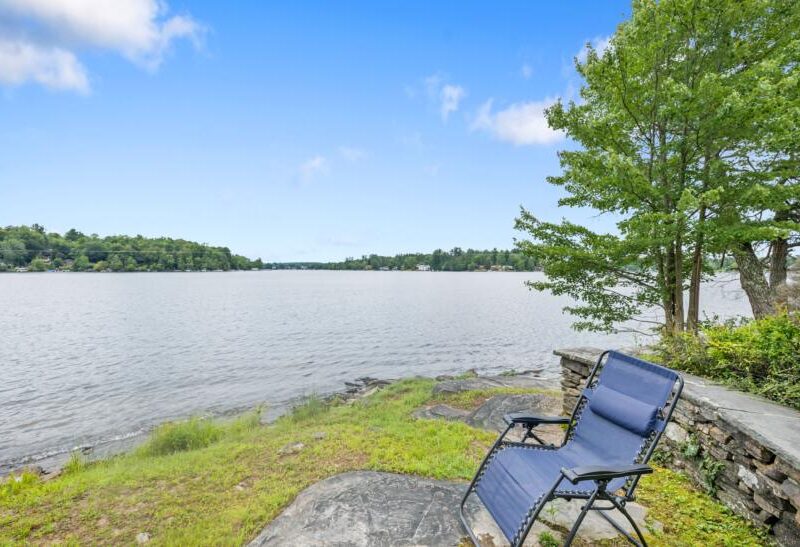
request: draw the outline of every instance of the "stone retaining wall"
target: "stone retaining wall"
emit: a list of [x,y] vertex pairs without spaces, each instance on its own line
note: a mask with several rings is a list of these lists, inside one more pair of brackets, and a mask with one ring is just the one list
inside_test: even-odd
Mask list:
[[[766,525],[780,546],[800,546],[800,413],[749,394],[739,392],[684,373],[684,391],[659,446],[666,466],[685,472],[697,485],[706,489],[736,513],[760,525]],[[590,372],[602,351],[595,348],[572,348],[553,352],[561,357],[563,401],[563,412],[570,414]]]

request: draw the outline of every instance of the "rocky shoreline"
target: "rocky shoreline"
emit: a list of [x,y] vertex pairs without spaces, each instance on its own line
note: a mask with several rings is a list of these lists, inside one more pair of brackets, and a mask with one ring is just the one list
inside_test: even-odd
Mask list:
[[[40,457],[31,456],[20,459],[19,464],[12,464],[4,468],[0,465],[0,478],[23,472],[33,474],[44,480],[50,480],[59,476],[63,468],[75,452],[90,462],[116,456],[132,451],[144,442],[155,426],[116,439],[90,444],[77,445],[72,450],[59,450]],[[458,376],[450,375],[439,375],[434,379],[441,382],[455,381],[459,378],[468,377],[473,389],[489,389],[499,387],[540,387],[544,389],[558,389],[557,381],[540,378],[536,371],[520,371],[498,376],[480,376],[472,369]],[[344,388],[327,394],[320,398],[325,403],[336,401],[348,403],[369,396],[384,387],[399,380],[399,378],[384,379],[365,376],[344,382]],[[304,397],[280,404],[270,409],[262,423],[267,424],[271,423],[308,399]],[[224,418],[235,418],[251,409],[243,409],[239,411],[224,414]]]

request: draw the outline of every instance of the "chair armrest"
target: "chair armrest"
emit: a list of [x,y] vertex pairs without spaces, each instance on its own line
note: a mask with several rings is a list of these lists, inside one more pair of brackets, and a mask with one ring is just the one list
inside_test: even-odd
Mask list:
[[594,465],[580,466],[572,468],[562,468],[561,472],[564,477],[574,484],[587,480],[607,480],[634,475],[641,475],[653,473],[652,467],[642,464],[631,464],[629,465]]
[[566,417],[544,416],[524,414],[525,413],[513,413],[504,415],[504,421],[509,425],[521,423],[527,426],[534,426],[542,424],[567,424],[570,422],[570,418]]

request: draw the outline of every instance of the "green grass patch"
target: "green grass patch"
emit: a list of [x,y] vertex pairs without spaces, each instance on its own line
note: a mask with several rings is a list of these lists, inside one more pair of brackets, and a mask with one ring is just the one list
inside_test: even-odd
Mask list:
[[[150,534],[153,545],[201,544],[240,545],[251,539],[304,488],[333,474],[360,469],[409,473],[432,478],[467,481],[496,435],[455,422],[415,420],[409,415],[417,408],[448,399],[432,395],[433,380],[412,379],[398,382],[365,399],[346,404],[325,404],[311,400],[272,425],[261,426],[256,413],[229,422],[189,421],[160,428],[142,449],[101,462],[80,464],[58,478],[44,482],[29,474],[0,483],[0,545],[34,543],[131,544],[141,531]],[[728,534],[741,545],[756,544],[761,538],[754,530],[672,475],[660,470],[643,485],[654,518],[666,523],[660,544],[696,544],[717,545],[735,544],[716,541]],[[675,502],[679,495],[660,492],[666,485],[679,493],[687,508],[701,507],[696,516]],[[306,447],[296,454],[279,455],[281,447],[301,441]],[[448,400],[474,405],[472,396],[458,394]],[[480,394],[484,399],[504,390],[491,390]]]
[[725,506],[694,487],[687,477],[677,472],[662,468],[657,468],[655,473],[643,477],[636,490],[638,502],[650,508],[648,520],[658,520],[663,526],[663,531],[657,532],[651,529],[650,533],[652,540],[647,540],[652,545],[692,547],[698,545],[736,547],[769,545],[773,543],[764,529],[756,528],[741,517],[735,515]]
[[160,456],[172,454],[178,452],[204,448],[216,442],[222,437],[223,427],[215,422],[199,418],[192,418],[187,421],[166,423],[156,428],[149,439],[140,449],[141,453],[146,456]]

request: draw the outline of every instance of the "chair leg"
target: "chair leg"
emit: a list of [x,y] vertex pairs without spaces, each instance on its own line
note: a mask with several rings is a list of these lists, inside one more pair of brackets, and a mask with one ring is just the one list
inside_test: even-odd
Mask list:
[[[639,539],[640,543],[640,547],[647,547],[647,544],[640,529],[634,520],[630,515],[622,504],[613,499],[609,498],[609,500],[617,509],[628,521],[631,525]],[[628,540],[635,545],[637,545],[628,534],[625,534]]]
[[586,502],[571,529],[569,534],[565,540],[564,547],[569,547],[572,543],[586,515],[593,504],[599,493],[599,489],[596,489]]

